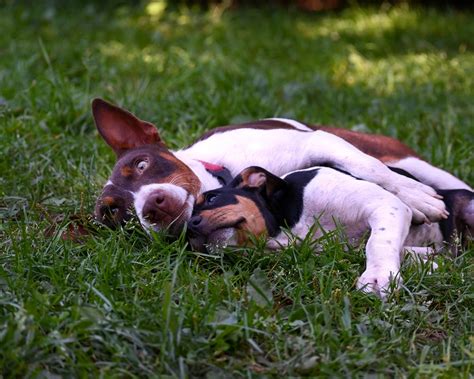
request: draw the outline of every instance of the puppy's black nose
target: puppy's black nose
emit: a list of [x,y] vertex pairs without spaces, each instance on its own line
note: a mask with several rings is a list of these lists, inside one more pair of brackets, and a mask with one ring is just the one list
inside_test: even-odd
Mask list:
[[202,220],[202,216],[196,215],[198,216],[193,216],[188,222],[191,227],[197,227],[201,224]]

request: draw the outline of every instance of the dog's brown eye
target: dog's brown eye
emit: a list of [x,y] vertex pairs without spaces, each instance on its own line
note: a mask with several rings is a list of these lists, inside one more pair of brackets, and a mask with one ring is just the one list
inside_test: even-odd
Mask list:
[[148,166],[148,160],[141,160],[136,163],[136,167],[139,172],[143,172]]

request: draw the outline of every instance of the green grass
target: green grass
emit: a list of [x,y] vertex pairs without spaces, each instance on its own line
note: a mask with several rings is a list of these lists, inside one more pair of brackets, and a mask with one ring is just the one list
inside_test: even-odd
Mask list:
[[402,139],[429,160],[473,184],[474,102],[474,13],[399,7],[381,10],[356,8],[329,14],[305,14],[282,9],[193,11],[185,8],[160,13],[160,1],[150,8],[138,7],[3,5],[0,9],[0,291],[0,374],[5,377],[84,376],[138,377],[155,375],[220,377],[309,375],[332,376],[472,377],[474,369],[474,256],[472,247],[459,257],[437,256],[438,270],[430,275],[428,266],[404,264],[402,273],[406,284],[385,303],[355,290],[355,281],[364,269],[364,250],[346,247],[342,239],[330,235],[323,254],[316,255],[309,243],[271,255],[261,247],[208,256],[190,252],[183,239],[172,243],[157,236],[151,240],[133,223],[118,231],[102,230],[78,243],[59,238],[64,221],[52,237],[45,234],[58,215],[86,217],[93,209],[94,200],[109,173],[115,158],[96,133],[90,113],[91,98],[101,96],[127,107],[144,119],[154,121],[171,147],[184,146],[210,127],[262,117],[281,116],[386,134]]

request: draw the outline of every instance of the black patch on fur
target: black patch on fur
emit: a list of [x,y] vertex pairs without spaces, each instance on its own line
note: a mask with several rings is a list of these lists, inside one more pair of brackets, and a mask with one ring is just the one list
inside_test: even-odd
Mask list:
[[[471,201],[474,201],[474,192],[463,189],[456,189],[454,190],[437,190],[438,194],[442,195],[449,214],[448,218],[444,219],[439,222],[441,232],[445,241],[452,242],[453,236],[457,235],[461,235],[466,239],[468,233],[474,226],[466,224],[466,220],[464,218],[464,214],[463,210],[468,206]],[[467,242],[463,239],[463,244]]]
[[269,201],[271,211],[275,214],[279,225],[291,228],[298,222],[301,217],[303,209],[303,199],[304,189],[307,185],[317,174],[319,170],[317,168],[311,170],[296,172],[290,174],[283,179],[288,183],[286,189],[276,192]]
[[217,178],[218,181],[221,186],[225,186],[231,183],[233,179],[233,178],[230,172],[227,168],[223,167],[222,169],[218,170],[213,170],[206,168],[206,171],[210,173],[212,175]]
[[259,210],[265,221],[268,234],[271,237],[276,236],[282,227],[292,228],[298,222],[301,217],[303,209],[303,201],[304,187],[318,174],[319,168],[309,170],[291,173],[283,179],[288,185],[277,190],[268,199],[264,190],[259,188],[246,186],[240,188],[236,188],[242,183],[242,178],[239,174],[228,186],[204,193],[205,199],[213,198],[211,196],[217,196],[210,204],[206,199],[203,203],[195,205],[194,212],[195,215],[204,210],[216,209],[230,204],[234,204],[238,201],[234,198],[237,195],[248,198],[255,203]]
[[412,179],[419,182],[421,181],[419,180],[410,173],[403,169],[395,167],[387,166],[390,170],[398,174]]
[[267,231],[270,236],[276,235],[279,230],[279,226],[274,215],[272,213],[268,207],[264,197],[258,188],[252,187],[235,188],[231,185],[206,192],[203,194],[204,200],[202,203],[196,204],[193,210],[193,215],[196,215],[205,210],[209,210],[218,209],[230,205],[239,203],[236,196],[248,198],[256,205],[264,219]]
[[209,191],[204,193],[204,200],[201,204],[196,204],[195,209],[196,211],[209,210],[220,208],[228,205],[237,204],[238,202],[236,196],[239,195],[238,190],[226,187],[218,189]]

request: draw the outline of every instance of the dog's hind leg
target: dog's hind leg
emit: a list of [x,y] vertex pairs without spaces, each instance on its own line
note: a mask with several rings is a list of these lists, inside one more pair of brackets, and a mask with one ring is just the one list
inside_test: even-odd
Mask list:
[[453,175],[422,160],[414,157],[409,157],[396,161],[390,162],[385,162],[388,166],[402,169],[406,171],[418,180],[425,184],[438,189],[464,189],[472,191],[471,187]]
[[309,133],[298,147],[301,157],[301,166],[309,167],[318,164],[326,165],[347,172],[353,176],[376,184],[394,194],[410,207],[414,221],[420,224],[428,220],[437,221],[447,217],[444,204],[433,189],[420,182],[393,172],[379,160],[365,154],[347,142],[328,133],[318,131],[313,133]]

